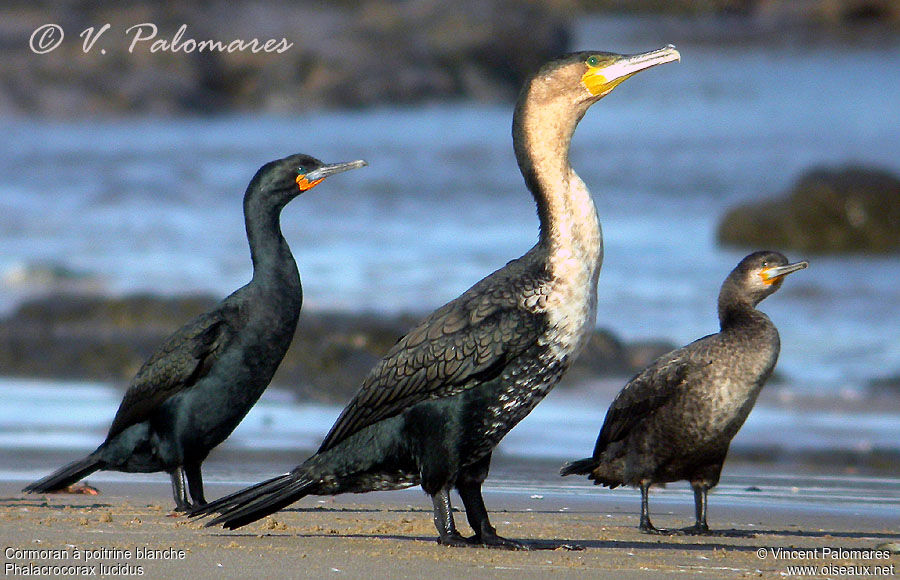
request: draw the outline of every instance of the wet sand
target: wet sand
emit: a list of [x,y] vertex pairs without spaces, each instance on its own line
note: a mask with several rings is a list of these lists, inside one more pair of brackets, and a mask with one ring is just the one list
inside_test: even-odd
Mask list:
[[[21,495],[22,481],[0,482],[0,524],[6,576],[15,577],[15,572],[54,572],[29,566],[89,566],[80,577],[121,576],[215,578],[519,578],[661,578],[699,576],[711,578],[780,577],[791,574],[790,565],[816,565],[820,577],[853,577],[848,571],[882,577],[900,576],[900,554],[892,553],[886,559],[827,555],[825,549],[871,550],[900,543],[900,513],[894,508],[867,507],[739,500],[711,496],[710,521],[712,528],[729,532],[723,536],[648,536],[637,531],[636,493],[603,491],[578,495],[507,490],[486,490],[485,499],[500,534],[511,538],[534,540],[540,549],[530,552],[448,548],[436,545],[429,501],[418,488],[401,491],[304,499],[281,513],[231,533],[170,513],[172,502],[167,483],[101,482],[102,495]],[[663,500],[651,505],[655,525],[676,527],[692,523],[691,502]],[[237,486],[212,483],[207,486],[208,497],[218,497]],[[779,548],[807,551],[793,558],[776,556]],[[469,533],[463,513],[456,514],[462,533]],[[855,566],[859,568],[823,570],[823,566]],[[554,546],[561,543],[581,547],[577,550]],[[23,550],[50,550],[42,554],[29,554]]]

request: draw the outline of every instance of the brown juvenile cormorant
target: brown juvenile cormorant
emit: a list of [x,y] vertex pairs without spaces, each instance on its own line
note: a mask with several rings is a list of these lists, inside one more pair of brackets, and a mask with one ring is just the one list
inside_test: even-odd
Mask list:
[[[755,308],[758,303],[778,289],[786,275],[807,267],[806,261],[792,264],[779,252],[761,251],[746,256],[723,282],[718,300],[718,312],[721,330],[662,356],[628,382],[611,404],[598,437],[592,457],[572,462],[562,468],[561,475],[584,474],[597,484],[614,488],[620,485],[640,487],[642,496],[640,530],[649,533],[709,533],[707,522],[707,493],[717,482],[731,441],[749,414],[764,384],[774,369],[780,349],[778,330],[767,316]],[[680,480],[690,480],[695,496],[696,522],[694,526],[671,532],[655,528],[649,519],[648,496],[650,485]]]
[[[24,488],[25,492],[43,493],[63,489],[91,473],[100,469],[130,472],[169,472],[178,511],[205,504],[200,465],[214,447],[227,438],[263,393],[292,341],[301,307],[302,291],[297,266],[280,228],[280,213],[287,203],[331,175],[365,165],[363,161],[327,165],[307,155],[294,155],[269,163],[260,168],[248,186],[242,202],[254,273],[250,282],[219,303],[214,309],[193,319],[168,338],[141,367],[124,396],[104,442],[93,453]],[[194,503],[188,500],[185,479]]]
[[[495,445],[532,409],[557,382],[580,351],[595,323],[597,282],[602,259],[602,237],[597,212],[587,188],[570,166],[568,152],[574,129],[589,107],[621,82],[641,70],[680,58],[672,46],[656,51],[632,56],[586,52],[568,55],[544,66],[524,85],[515,110],[512,135],[520,171],[536,201],[541,228],[539,241],[529,252],[474,285],[461,296],[437,310],[409,332],[376,365],[323,441],[317,453],[289,473],[232,494],[193,512],[192,516],[220,512],[208,525],[221,524],[232,530],[272,513],[310,494],[323,495],[403,488],[418,484],[432,497],[435,521],[441,545],[483,545],[522,549],[529,546],[500,537],[490,523],[481,492]],[[462,500],[475,536],[466,539],[455,529],[449,493],[455,486]]]

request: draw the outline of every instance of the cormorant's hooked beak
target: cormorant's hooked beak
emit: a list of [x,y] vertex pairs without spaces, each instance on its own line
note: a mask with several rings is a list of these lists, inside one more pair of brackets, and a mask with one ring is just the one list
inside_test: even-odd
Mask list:
[[588,70],[582,77],[582,82],[591,94],[597,97],[601,97],[607,94],[620,83],[638,72],[657,65],[680,60],[680,54],[671,43],[664,48],[648,52],[631,55],[620,55],[611,62],[599,63],[597,67],[588,62]]
[[808,267],[808,261],[801,261],[799,262],[782,266],[771,267],[763,270],[760,275],[766,284],[772,284],[787,275],[794,272]]
[[356,161],[328,164],[322,166],[306,174],[297,175],[296,181],[301,191],[306,191],[314,187],[320,183],[326,178],[336,174],[368,165],[366,161],[362,160],[356,160]]
[[316,181],[346,171],[366,166],[368,165],[366,161],[362,160],[357,160],[355,161],[331,164],[324,165],[315,170],[308,173],[305,177],[310,181]]

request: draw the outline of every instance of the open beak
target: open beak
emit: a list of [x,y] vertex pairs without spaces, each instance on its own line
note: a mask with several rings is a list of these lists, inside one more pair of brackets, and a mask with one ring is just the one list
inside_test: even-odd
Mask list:
[[592,67],[583,75],[582,81],[587,89],[595,96],[601,97],[608,93],[619,84],[636,73],[654,66],[674,61],[680,61],[680,54],[673,45],[669,45],[664,48],[648,52],[631,55],[623,55],[611,63],[602,66]]
[[313,171],[305,175],[306,180],[311,183],[317,182],[330,176],[350,170],[366,166],[367,162],[363,160],[357,160],[355,161],[331,164],[324,165]]
[[799,262],[782,266],[773,267],[763,270],[761,274],[763,281],[770,284],[778,280],[791,273],[808,267],[808,261],[801,261]]

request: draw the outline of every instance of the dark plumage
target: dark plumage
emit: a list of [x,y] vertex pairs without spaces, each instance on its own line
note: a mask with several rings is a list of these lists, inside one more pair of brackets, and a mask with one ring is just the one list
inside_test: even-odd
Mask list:
[[[522,174],[537,203],[541,226],[540,241],[528,253],[474,285],[460,297],[437,310],[402,338],[373,369],[324,440],[318,452],[291,472],[215,501],[192,514],[222,513],[210,522],[234,529],[268,515],[311,493],[320,495],[402,488],[418,484],[432,497],[439,542],[450,546],[485,545],[525,549],[527,545],[500,537],[490,523],[481,492],[494,447],[554,386],[580,350],[595,321],[597,282],[602,256],[599,222],[591,196],[568,162],[568,147],[576,126],[588,108],[630,74],[678,57],[676,50],[671,48],[632,57],[602,53],[577,53],[545,65],[524,87],[515,110],[513,129],[515,149]],[[460,495],[475,536],[465,539],[455,527],[448,494],[454,486]]]
[[227,438],[265,390],[292,340],[303,300],[298,268],[280,229],[280,213],[287,203],[331,174],[366,165],[361,161],[327,166],[307,155],[295,155],[265,164],[256,174],[244,194],[244,215],[253,266],[252,280],[218,304],[214,309],[195,318],[174,333],[141,367],[123,398],[105,440],[93,453],[24,488],[24,492],[49,492],[65,488],[94,471],[103,469],[130,472],[170,472],[177,510],[191,508],[185,487],[185,477],[194,506],[205,504],[200,465],[213,448]]
[[584,474],[597,484],[614,488],[620,485],[640,486],[642,496],[641,531],[659,532],[649,520],[648,493],[651,484],[690,480],[695,496],[696,524],[679,531],[690,533],[709,533],[706,517],[707,491],[716,485],[731,441],[749,414],[761,389],[775,367],[780,347],[777,329],[767,316],[755,308],[759,302],[777,290],[787,274],[807,267],[807,262],[791,263],[779,252],[760,251],[745,257],[724,281],[719,295],[718,310],[721,330],[662,356],[628,383],[617,396],[608,411],[591,457],[570,463],[562,468],[561,475]]

